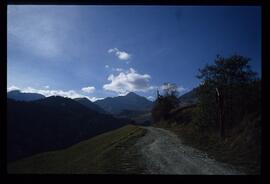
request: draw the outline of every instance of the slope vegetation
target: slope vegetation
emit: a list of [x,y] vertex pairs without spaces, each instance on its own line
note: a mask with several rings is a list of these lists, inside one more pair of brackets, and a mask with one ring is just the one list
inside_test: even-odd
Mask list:
[[143,167],[140,163],[137,152],[134,146],[137,139],[145,134],[145,130],[136,126],[128,125],[121,128],[97,136],[85,141],[81,142],[63,150],[44,153],[15,162],[8,165],[8,173],[55,173],[88,174],[120,174],[143,173]]
[[244,173],[255,175],[260,174],[261,170],[261,116],[257,113],[253,113],[245,116],[238,126],[231,131],[227,132],[227,136],[225,140],[220,139],[219,135],[217,132],[210,129],[202,129],[198,127],[192,119],[194,118],[196,110],[196,106],[191,106],[188,108],[176,109],[172,111],[169,119],[158,122],[153,126],[164,128],[173,132],[178,135],[183,142],[183,144],[189,145],[195,148],[207,153],[209,157],[214,159],[218,161],[230,164],[234,166],[239,170]]

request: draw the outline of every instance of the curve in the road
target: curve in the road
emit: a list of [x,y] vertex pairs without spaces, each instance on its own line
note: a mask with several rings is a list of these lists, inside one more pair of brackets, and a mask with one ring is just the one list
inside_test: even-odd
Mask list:
[[201,174],[226,175],[237,175],[242,173],[238,171],[231,166],[227,164],[221,163],[207,157],[207,154],[188,146],[182,144],[180,139],[176,135],[169,131],[160,128],[150,127],[142,127],[148,130],[147,131],[146,135],[140,138],[136,144],[136,145],[140,152],[147,168],[147,172],[150,174]]

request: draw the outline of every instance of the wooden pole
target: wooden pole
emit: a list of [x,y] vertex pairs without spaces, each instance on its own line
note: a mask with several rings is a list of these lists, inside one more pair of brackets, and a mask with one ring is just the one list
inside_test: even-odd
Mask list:
[[220,137],[223,139],[225,135],[224,124],[224,101],[223,96],[221,92],[217,87],[216,90],[216,94],[218,106],[218,115],[220,130]]

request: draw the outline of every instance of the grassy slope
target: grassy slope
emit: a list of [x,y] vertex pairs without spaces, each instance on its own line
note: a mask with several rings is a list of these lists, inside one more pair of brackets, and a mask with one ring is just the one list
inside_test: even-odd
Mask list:
[[151,112],[147,112],[133,117],[130,118],[140,124],[145,123],[147,121],[151,122],[152,121],[151,117],[152,119],[151,115]]
[[138,163],[138,156],[134,146],[137,139],[145,134],[145,130],[136,126],[128,125],[113,131],[102,134],[95,137],[72,146],[63,150],[44,153],[40,154],[12,163],[8,165],[8,173],[71,173],[84,174],[82,173],[91,174],[98,174],[111,173],[118,174],[143,173],[143,166]]
[[240,126],[233,132],[223,141],[220,139],[218,133],[216,132],[206,130],[204,132],[195,126],[193,122],[189,122],[187,116],[192,116],[195,109],[188,109],[177,114],[178,118],[178,121],[173,119],[174,120],[170,122],[166,121],[159,122],[155,124],[155,126],[164,128],[169,130],[175,133],[180,137],[184,144],[191,145],[196,148],[207,152],[210,158],[213,158],[219,161],[231,164],[237,167],[244,172],[248,174],[260,174],[260,169],[261,162],[260,160],[261,156],[260,127],[256,127],[257,122],[260,121],[260,117],[255,114],[245,118]]

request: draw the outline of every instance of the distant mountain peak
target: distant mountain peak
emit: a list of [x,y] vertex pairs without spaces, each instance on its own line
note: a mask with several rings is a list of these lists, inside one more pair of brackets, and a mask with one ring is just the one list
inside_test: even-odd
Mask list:
[[81,97],[79,98],[72,99],[74,100],[85,106],[90,109],[94,110],[101,113],[105,113],[107,112],[100,107],[92,102],[92,101],[85,97]]
[[44,103],[46,102],[51,103],[62,103],[69,102],[73,102],[73,100],[69,98],[61,96],[57,96],[59,95],[55,96],[50,96],[46,98],[41,99],[35,102],[39,102]]
[[144,110],[148,110],[152,108],[153,102],[149,101],[148,99],[133,92],[131,92],[124,96],[110,97],[109,97],[102,100],[98,100],[94,102],[94,103],[98,105],[106,111],[115,114],[117,114],[124,110],[139,110],[137,109]]
[[7,93],[21,93],[21,91],[17,89],[16,90],[12,90]]
[[139,96],[139,95],[133,92],[129,92],[126,96]]
[[24,101],[32,101],[41,99],[45,98],[45,96],[37,93],[28,93],[22,92],[19,90],[14,90],[7,92],[7,97],[13,99],[13,100]]

